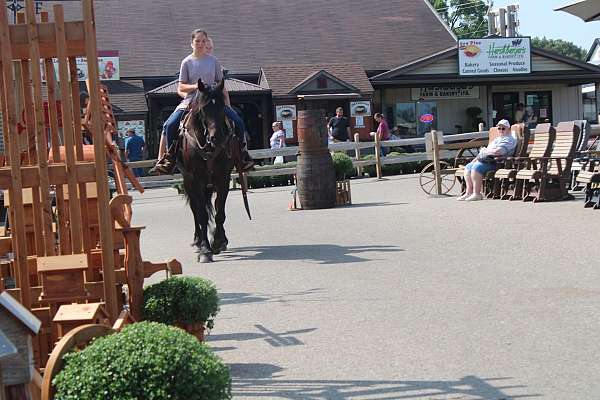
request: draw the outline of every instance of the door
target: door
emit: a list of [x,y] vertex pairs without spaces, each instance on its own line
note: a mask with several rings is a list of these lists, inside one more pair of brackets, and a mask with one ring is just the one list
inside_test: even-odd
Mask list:
[[534,128],[539,123],[552,123],[552,91],[536,91],[534,92],[526,92],[525,95],[526,104],[525,109],[524,120],[529,128]]
[[503,119],[507,119],[511,124],[515,122],[515,114],[517,107],[519,103],[519,92],[501,92],[499,93],[493,93],[492,97],[493,109],[493,126],[495,126],[499,120]]

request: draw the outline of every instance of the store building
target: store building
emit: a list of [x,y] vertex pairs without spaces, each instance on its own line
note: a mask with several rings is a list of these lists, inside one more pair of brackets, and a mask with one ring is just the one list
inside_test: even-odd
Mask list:
[[[522,49],[523,61],[509,56],[495,60],[486,60],[487,64],[478,61],[479,68],[468,68],[474,63],[460,55],[466,52],[465,46],[454,46],[442,51],[397,67],[381,74],[371,77],[371,82],[376,89],[375,99],[379,102],[374,107],[383,109],[393,125],[406,136],[422,136],[426,130],[435,129],[450,133],[475,130],[479,122],[484,122],[486,126],[493,126],[499,119],[506,118],[513,122],[518,118],[533,127],[538,123],[547,122],[555,124],[561,121],[584,118],[584,108],[581,96],[581,85],[600,82],[600,68],[596,66],[541,49],[532,48],[525,42],[528,38],[489,38],[476,40],[481,53],[507,45],[511,50]],[[515,64],[513,74],[504,67]],[[473,112],[473,108],[480,109],[481,113]],[[510,44],[521,41],[517,47]],[[420,120],[424,114],[428,117]]]

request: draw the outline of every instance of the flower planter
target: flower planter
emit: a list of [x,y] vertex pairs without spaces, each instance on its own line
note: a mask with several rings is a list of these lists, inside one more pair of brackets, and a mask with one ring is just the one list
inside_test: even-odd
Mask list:
[[336,206],[342,206],[352,204],[351,199],[351,193],[350,182],[349,178],[344,180],[336,181]]
[[200,343],[204,341],[204,337],[205,327],[203,323],[184,324],[178,323],[176,326],[182,329],[188,333],[196,337]]

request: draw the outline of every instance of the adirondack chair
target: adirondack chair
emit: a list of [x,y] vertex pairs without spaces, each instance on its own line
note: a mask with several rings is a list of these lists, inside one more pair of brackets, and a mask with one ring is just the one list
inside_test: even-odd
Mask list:
[[570,181],[571,166],[578,141],[580,133],[579,127],[572,121],[568,122],[562,122],[558,124],[552,151],[548,157],[537,157],[535,158],[530,156],[527,167],[518,171],[516,177],[517,181],[522,181],[522,201],[534,200],[534,202],[543,201],[550,201],[571,199],[573,198],[568,192],[568,188]]
[[[488,194],[488,198],[501,199],[507,199],[515,195],[515,177],[517,173],[519,165],[527,156],[527,152],[529,144],[530,135],[530,131],[528,127],[522,124],[514,124],[510,129],[516,137],[518,141],[514,156],[508,157],[503,161],[501,166],[493,173],[493,183],[489,185],[492,188]],[[532,151],[534,155],[538,153],[538,148],[542,147],[543,143],[551,144],[551,141],[538,140],[533,146]],[[549,147],[539,153],[542,155],[549,155]],[[545,138],[541,131],[538,138]]]
[[[574,190],[580,189],[584,189],[585,197],[584,207],[592,207],[595,209],[600,209],[600,141],[598,136],[594,141],[586,150],[581,152],[579,157],[574,160],[574,167],[576,164],[579,170],[574,179]],[[586,124],[585,128],[587,131],[591,130],[589,124]]]

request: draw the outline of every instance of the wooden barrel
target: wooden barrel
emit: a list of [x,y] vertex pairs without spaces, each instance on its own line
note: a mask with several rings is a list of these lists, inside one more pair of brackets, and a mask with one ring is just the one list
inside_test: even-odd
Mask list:
[[328,139],[326,124],[325,115],[323,110],[302,110],[304,111],[299,111],[297,125],[298,133],[299,149],[301,153],[316,151],[322,151],[327,149]]
[[297,186],[300,203],[303,209],[316,209],[331,208],[335,206],[336,189],[334,168],[332,159],[327,147],[327,135],[323,110],[308,110],[298,112],[298,136],[300,149],[297,161]]

